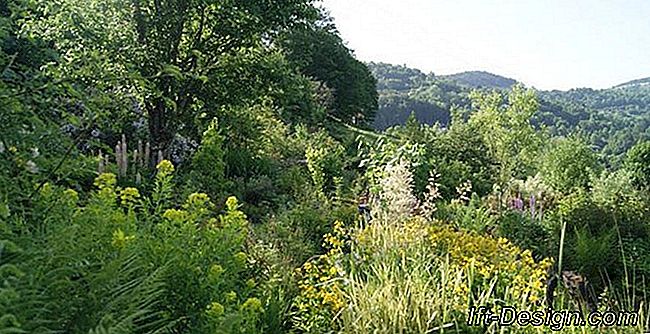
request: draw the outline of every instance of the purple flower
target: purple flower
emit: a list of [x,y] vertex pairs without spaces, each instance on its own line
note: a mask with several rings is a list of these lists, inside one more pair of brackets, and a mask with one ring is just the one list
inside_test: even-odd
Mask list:
[[529,200],[529,205],[531,213],[531,216],[535,216],[535,212],[536,200],[535,195],[531,195],[530,199]]
[[520,211],[523,210],[523,200],[518,196],[515,200],[515,208]]

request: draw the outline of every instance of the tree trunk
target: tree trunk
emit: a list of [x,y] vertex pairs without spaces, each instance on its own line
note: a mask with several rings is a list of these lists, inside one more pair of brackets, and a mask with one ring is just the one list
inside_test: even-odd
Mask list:
[[168,147],[171,141],[171,136],[169,132],[166,111],[166,106],[164,100],[161,98],[154,98],[153,101],[147,102],[147,109],[149,117],[149,133],[152,149],[153,152],[160,150],[164,152]]

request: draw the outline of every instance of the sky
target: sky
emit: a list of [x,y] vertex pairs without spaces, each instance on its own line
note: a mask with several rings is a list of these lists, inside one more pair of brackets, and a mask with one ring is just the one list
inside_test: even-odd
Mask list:
[[409,66],[439,75],[474,70],[483,70],[515,79],[537,89],[606,88],[631,80],[650,76],[650,0],[322,0],[321,5],[328,10],[347,45],[361,61],[378,61]]

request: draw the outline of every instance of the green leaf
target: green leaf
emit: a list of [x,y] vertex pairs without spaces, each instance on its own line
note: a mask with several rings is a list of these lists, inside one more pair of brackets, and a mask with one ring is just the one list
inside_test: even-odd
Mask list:
[[7,204],[6,203],[2,203],[1,205],[0,203],[0,218],[6,219],[10,216],[11,212]]
[[174,65],[164,65],[162,71],[161,69],[160,75],[173,77],[174,79],[181,80],[183,79],[183,74],[180,68]]

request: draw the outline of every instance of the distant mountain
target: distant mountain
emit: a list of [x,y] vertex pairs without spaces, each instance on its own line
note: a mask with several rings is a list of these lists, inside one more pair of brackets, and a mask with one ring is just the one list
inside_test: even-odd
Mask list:
[[395,65],[384,63],[378,63],[370,62],[367,65],[375,78],[380,78],[377,83],[377,87],[378,91],[387,90],[391,90],[402,91],[411,89],[420,85],[426,80],[427,75],[419,70],[406,67],[405,65]]
[[635,87],[646,86],[650,85],[650,78],[642,78],[644,79],[639,79],[630,81],[613,87],[614,88],[626,88]]
[[[650,77],[629,82],[607,89],[595,89],[583,88],[564,91],[537,91],[541,109],[534,117],[535,124],[544,125],[553,135],[566,135],[570,133],[580,133],[595,147],[614,161],[639,140],[650,140]],[[477,71],[448,75],[437,76],[432,73],[426,74],[416,69],[383,63],[368,63],[368,67],[377,80],[377,85],[379,96],[379,109],[375,117],[373,125],[378,130],[405,123],[409,116],[413,113],[419,122],[429,124],[439,123],[443,126],[449,125],[451,109],[468,110],[471,104],[469,93],[474,90],[489,90],[506,91],[516,84],[516,80],[485,72]]]
[[457,83],[461,85],[473,88],[485,88],[508,89],[517,84],[516,80],[498,75],[483,71],[469,71],[461,73],[441,76],[440,77]]

